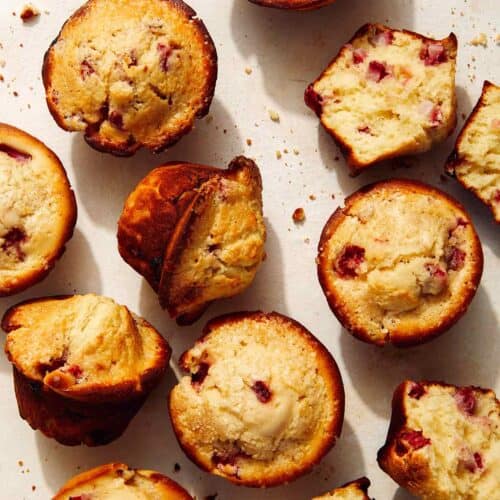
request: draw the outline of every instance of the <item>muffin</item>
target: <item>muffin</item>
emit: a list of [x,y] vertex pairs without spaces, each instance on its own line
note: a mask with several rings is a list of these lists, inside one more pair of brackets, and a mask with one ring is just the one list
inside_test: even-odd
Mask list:
[[12,126],[0,123],[0,297],[15,294],[42,280],[53,268],[57,259],[63,254],[66,242],[72,237],[77,215],[75,198],[63,166],[55,154],[36,138]]
[[423,343],[446,331],[464,314],[476,291],[482,274],[483,264],[482,248],[471,219],[463,207],[448,195],[428,185],[415,181],[399,179],[380,182],[364,187],[345,200],[345,207],[337,209],[328,221],[321,235],[317,262],[319,280],[332,311],[347,330],[361,340],[378,345],[389,343],[402,347]]
[[336,500],[371,500],[368,496],[368,489],[370,485],[370,481],[365,477],[364,477],[348,483],[325,494],[314,498],[311,500],[325,500],[329,499]]
[[386,443],[378,454],[379,466],[400,485],[421,499],[464,500],[492,500],[500,498],[500,404],[493,391],[474,387],[457,387],[437,382],[418,382],[405,381],[396,389],[392,404],[392,418]]
[[454,177],[466,188],[470,190],[484,203],[490,208],[497,223],[500,223],[500,87],[490,82],[485,81],[480,99],[464,126],[456,142],[455,149],[451,155],[446,166],[447,173]]
[[336,0],[248,0],[252,3],[267,7],[279,8],[281,9],[304,10],[310,10],[322,7],[331,4]]
[[456,123],[456,102],[455,81],[457,40],[454,34],[443,40],[434,40],[409,31],[392,29],[378,24],[367,24],[361,28],[339,53],[317,80],[308,87],[305,93],[306,104],[317,114],[326,130],[331,134],[346,155],[348,163],[354,175],[382,160],[429,151],[432,146],[445,140],[454,130]]
[[215,46],[203,23],[192,9],[180,0],[89,0],[69,18],[45,56],[43,67],[43,79],[48,107],[58,125],[65,130],[84,132],[86,141],[93,147],[101,151],[124,156],[134,154],[141,146],[158,153],[173,144],[192,129],[195,119],[205,116],[208,112],[214,92],[217,73],[217,58]]
[[344,394],[342,380],[335,361],[323,345],[299,323],[277,313],[243,312],[216,318],[208,323],[201,337],[192,348],[182,355],[179,362],[181,369],[187,373],[170,393],[169,408],[173,427],[180,444],[187,456],[203,469],[239,485],[258,487],[275,486],[290,481],[307,472],[329,451],[340,434],[344,413]]
[[13,364],[14,384],[20,415],[35,429],[65,445],[77,445],[81,443],[91,446],[106,444],[120,436],[166,370],[170,354],[170,348],[160,334],[145,320],[134,315],[126,308],[105,297],[90,294],[81,296],[46,298],[25,302],[9,309],[2,319],[2,328],[8,333],[5,349],[8,359]]
[[185,489],[169,478],[157,472],[145,470],[130,469],[127,465],[120,463],[112,463],[101,466],[80,474],[68,481],[53,498],[53,500],[86,500],[127,499],[176,500],[193,500]]
[[258,167],[250,159],[239,157],[234,159],[226,170],[185,163],[171,163],[155,169],[142,180],[128,198],[118,224],[118,241],[119,251],[124,260],[143,276],[157,293],[161,304],[179,324],[188,324],[197,320],[213,300],[233,296],[241,292],[250,285],[264,256],[264,246],[266,234],[262,211],[262,183]]

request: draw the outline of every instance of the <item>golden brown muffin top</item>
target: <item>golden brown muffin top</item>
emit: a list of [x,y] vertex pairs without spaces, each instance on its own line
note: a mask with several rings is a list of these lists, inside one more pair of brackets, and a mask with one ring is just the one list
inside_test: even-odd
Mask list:
[[319,246],[318,272],[321,283],[331,307],[347,329],[363,340],[377,344],[392,342],[398,345],[409,345],[429,339],[445,330],[463,313],[475,292],[481,276],[483,261],[481,245],[470,218],[463,207],[444,193],[424,184],[407,180],[391,180],[367,186],[346,199],[346,206],[336,211],[325,226]]
[[43,73],[49,108],[60,127],[73,131],[85,131],[86,138],[93,147],[118,154],[132,154],[142,146],[159,151],[174,142],[191,129],[194,119],[207,113],[214,91],[217,69],[215,47],[203,23],[195,17],[195,12],[180,0],[90,0],[75,13],[63,27],[58,37],[46,54]]
[[192,500],[191,496],[179,485],[169,478],[157,472],[146,470],[131,469],[126,464],[114,463],[94,468],[76,476],[66,483],[53,498],[53,500],[149,500]]
[[148,379],[165,370],[169,354],[168,346],[159,333],[142,319],[133,316],[127,308],[119,305],[110,298],[90,294],[58,299],[41,299],[14,306],[3,316],[2,327],[8,334],[5,349],[9,359],[22,374],[32,380],[41,382],[54,391],[71,398],[80,399],[94,399],[98,396],[120,399],[121,395],[129,397],[135,393],[140,394]]
[[170,411],[175,431],[186,453],[201,467],[238,484],[249,486],[269,486],[283,483],[305,473],[333,446],[342,426],[344,407],[344,397],[342,381],[334,360],[325,348],[301,325],[276,313],[267,314],[256,312],[224,316],[211,321],[204,330],[204,336],[180,358],[180,366],[188,373],[172,391],[170,398]]
[[66,241],[71,237],[76,220],[76,202],[63,166],[55,154],[36,138],[12,126],[0,123],[0,296],[14,293],[26,288],[45,276],[55,260],[62,254]]

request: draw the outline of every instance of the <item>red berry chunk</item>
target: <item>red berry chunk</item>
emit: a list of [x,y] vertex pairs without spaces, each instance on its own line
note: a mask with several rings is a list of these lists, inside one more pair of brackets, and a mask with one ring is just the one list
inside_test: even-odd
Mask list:
[[315,91],[312,84],[307,87],[305,93],[304,98],[306,105],[312,109],[318,116],[322,112],[323,100],[322,96]]
[[256,381],[252,386],[251,388],[255,393],[258,399],[261,403],[265,403],[269,402],[272,396],[272,393],[268,386],[265,382],[261,381]]
[[370,61],[367,74],[367,78],[377,83],[386,77],[390,75],[390,74],[387,68],[386,63],[377,61]]
[[365,126],[359,126],[357,130],[358,130],[358,132],[367,134],[371,134],[371,128],[367,125],[363,125]]
[[500,203],[500,189],[497,189],[494,195],[494,201],[498,203]]
[[408,394],[411,397],[418,400],[419,399],[426,393],[426,389],[423,385],[418,383],[414,383]]
[[365,249],[355,245],[346,245],[336,260],[334,267],[337,273],[343,278],[354,278],[358,276],[358,272],[359,266],[365,261]]
[[69,497],[69,500],[92,500],[93,496],[90,494],[84,493],[82,494],[77,496],[73,496]]
[[384,46],[391,45],[394,40],[394,36],[393,32],[386,30],[377,30],[375,34],[369,37],[369,41],[371,45],[376,46]]
[[168,62],[171,55],[173,51],[172,47],[170,45],[166,44],[159,43],[157,46],[157,50],[159,54],[160,58],[160,63],[161,69],[166,73],[169,69],[169,64]]
[[476,398],[474,392],[472,388],[467,387],[465,388],[461,388],[457,390],[454,396],[457,405],[460,410],[465,414],[469,416],[473,416],[476,406]]
[[431,444],[431,440],[423,435],[422,431],[410,430],[412,431],[405,431],[401,432],[399,438],[403,441],[409,444],[412,449],[417,450]]
[[111,123],[117,128],[120,130],[123,130],[123,116],[120,112],[116,111],[112,111],[109,115],[108,119],[110,123]]
[[449,269],[454,270],[460,270],[464,266],[466,255],[464,251],[456,247],[452,247],[446,254],[446,258]]
[[13,227],[3,237],[4,241],[1,247],[2,251],[9,253],[15,253],[19,261],[23,261],[25,257],[25,254],[20,245],[27,240],[27,236],[23,229],[17,227]]
[[71,365],[65,370],[70,373],[74,376],[74,377],[78,379],[79,378],[83,375],[83,371],[81,367],[77,365]]
[[368,53],[365,49],[361,48],[358,48],[353,50],[353,60],[354,64],[359,64],[363,62],[364,62],[365,58],[367,57]]
[[438,127],[443,121],[443,113],[441,108],[439,105],[435,105],[432,109],[429,116],[429,119],[432,127]]
[[483,460],[481,454],[477,452],[475,452],[473,456],[477,467],[479,469],[483,469],[484,467]]
[[7,154],[10,157],[20,162],[28,161],[32,159],[31,155],[27,153],[25,153],[5,144],[0,144],[0,152]]
[[208,373],[210,366],[209,364],[205,362],[201,362],[198,367],[198,370],[194,373],[191,374],[191,384],[197,388],[197,389],[201,386],[205,379]]
[[430,42],[425,44],[422,48],[420,54],[420,59],[423,60],[426,66],[438,65],[447,61],[447,56],[445,48],[441,43]]
[[82,79],[84,80],[95,72],[95,70],[91,63],[87,60],[83,60],[81,63],[80,68],[80,74]]

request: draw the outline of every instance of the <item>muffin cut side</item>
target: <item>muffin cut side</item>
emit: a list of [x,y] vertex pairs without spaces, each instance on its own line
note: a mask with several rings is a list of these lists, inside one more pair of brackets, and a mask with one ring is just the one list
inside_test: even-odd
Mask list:
[[111,500],[116,499],[129,500],[193,500],[185,489],[169,478],[157,472],[146,470],[131,469],[126,464],[114,463],[101,466],[80,474],[69,480],[53,498],[53,500]]
[[379,452],[378,459],[380,467],[402,486],[423,499],[452,499],[463,500],[499,498],[500,456],[500,404],[493,391],[472,387],[458,387],[435,382],[416,382],[406,381],[399,386],[394,395],[392,419],[386,444]]
[[371,483],[366,477],[364,477],[348,483],[325,494],[314,498],[311,500],[325,500],[329,499],[336,500],[371,500],[368,496],[368,489]]
[[156,169],[143,180],[129,197],[119,222],[118,237],[120,255],[133,267],[146,277],[159,296],[160,302],[180,324],[190,324],[199,317],[213,300],[238,294],[250,285],[264,256],[264,247],[266,232],[262,211],[262,182],[258,168],[254,162],[243,157],[233,159],[227,170],[187,164],[169,165]]
[[[344,396],[341,378],[333,359],[323,346],[300,325],[278,314],[242,313],[212,320],[205,329],[203,337],[181,357],[180,366],[188,373],[171,392],[169,406],[174,429],[181,445],[190,458],[205,470],[241,485],[259,487],[274,486],[291,480],[308,471],[334,444],[341,430],[344,407]],[[292,360],[300,360],[300,364],[292,367]]]
[[469,216],[459,204],[440,191],[420,183],[406,180],[393,180],[367,186],[345,200],[345,206],[334,213],[324,228],[319,245],[318,276],[331,308],[345,328],[362,340],[381,345],[390,342],[400,346],[417,344],[430,339],[447,329],[464,313],[477,288],[482,272],[483,260],[481,246]]
[[85,131],[85,138],[90,145],[97,149],[119,155],[131,155],[143,146],[158,152],[173,144],[192,128],[195,119],[207,114],[213,96],[217,74],[217,57],[215,47],[204,25],[193,10],[180,0],[134,0],[126,2],[126,9],[122,0],[90,0],[75,13],[66,23],[44,58],[43,77],[49,109],[58,124],[67,131]]
[[471,191],[490,208],[496,221],[500,223],[500,87],[486,81],[483,86],[482,94],[480,99],[466,123],[456,142],[455,149],[450,157],[446,166],[446,170],[450,175],[455,176],[462,185]]
[[364,169],[385,159],[424,152],[450,135],[456,126],[456,104],[455,81],[457,42],[454,33],[444,40],[433,40],[413,32],[397,30],[378,24],[367,24],[361,28],[316,81],[307,88],[305,95],[306,104],[317,114],[326,130],[332,135],[345,153],[353,174],[357,174]]
[[64,251],[64,245],[72,236],[77,215],[76,202],[63,166],[55,154],[42,143],[27,133],[6,124],[0,124],[0,296],[10,295],[21,291],[41,280],[48,274]]
[[262,184],[259,172],[252,164],[235,164],[229,167],[229,176],[215,177],[202,185],[167,247],[159,293],[161,304],[168,309],[172,317],[198,317],[212,300],[233,296],[243,291],[252,283],[258,267],[264,258],[264,244],[266,233],[262,213]]

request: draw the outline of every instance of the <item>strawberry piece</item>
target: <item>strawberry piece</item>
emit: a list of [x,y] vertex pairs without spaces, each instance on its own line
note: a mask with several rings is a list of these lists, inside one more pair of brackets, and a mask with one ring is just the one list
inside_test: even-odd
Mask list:
[[317,115],[321,115],[323,103],[323,97],[315,91],[312,84],[307,87],[305,93],[304,98],[306,105],[312,109]]
[[261,381],[256,381],[251,387],[253,391],[254,391],[256,395],[258,400],[262,403],[266,403],[269,402],[272,396],[272,393],[268,386],[265,382]]
[[27,236],[24,230],[17,227],[13,227],[3,237],[4,242],[1,247],[1,250],[8,253],[14,252],[16,255],[19,261],[24,261],[26,255],[25,254],[20,245],[27,240]]
[[441,43],[433,42],[425,43],[421,50],[420,55],[420,59],[424,61],[425,65],[428,66],[438,65],[447,61],[448,60],[447,55],[445,48]]
[[423,385],[418,383],[414,383],[411,388],[408,394],[411,397],[418,400],[424,395],[426,394],[426,390],[424,386]]
[[357,48],[353,50],[353,60],[354,64],[359,64],[363,62],[366,58],[368,54],[368,52],[363,48]]
[[0,144],[0,152],[2,152],[6,154],[17,161],[22,162],[28,161],[32,159],[32,156],[17,149],[12,147],[5,144]]
[[358,276],[359,266],[365,261],[365,249],[355,245],[346,245],[338,257],[334,265],[335,270],[341,277],[346,279],[350,278],[354,278]]
[[417,450],[431,444],[431,439],[424,436],[422,431],[409,430],[411,431],[404,431],[399,434],[399,439],[405,442],[410,445],[413,450]]
[[370,61],[367,73],[367,78],[377,83],[379,83],[381,80],[390,75],[390,72],[388,71],[386,63],[377,61]]
[[196,372],[191,374],[191,383],[198,391],[205,379],[208,373],[210,366],[209,364],[205,362],[201,362],[198,367],[198,368]]
[[476,406],[476,398],[473,389],[469,387],[459,388],[456,392],[454,396],[455,401],[458,407],[465,415],[469,416],[473,416]]
[[80,74],[82,79],[85,80],[91,75],[95,73],[95,69],[89,61],[85,59],[81,62],[80,67]]
[[464,266],[466,255],[464,251],[454,246],[446,252],[446,259],[449,269],[454,270],[460,270]]
[[169,59],[173,52],[173,51],[172,47],[168,44],[158,43],[157,48],[160,58],[160,66],[163,71],[166,72],[169,70]]

